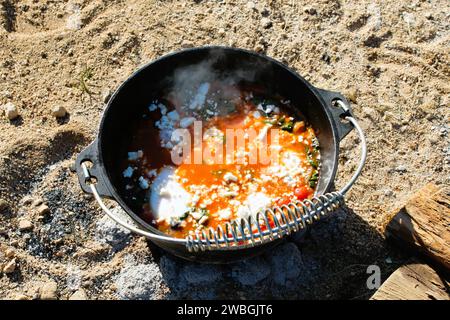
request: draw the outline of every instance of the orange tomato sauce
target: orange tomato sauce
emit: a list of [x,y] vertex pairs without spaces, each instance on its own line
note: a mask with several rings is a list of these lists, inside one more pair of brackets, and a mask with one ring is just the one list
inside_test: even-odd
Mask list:
[[[286,204],[294,200],[302,200],[313,196],[318,179],[320,167],[320,153],[315,131],[304,119],[291,116],[280,101],[276,101],[277,112],[265,113],[263,108],[252,101],[246,101],[237,106],[236,111],[227,115],[215,117],[203,122],[202,127],[204,133],[201,150],[203,155],[207,149],[214,156],[199,163],[183,163],[176,167],[175,173],[177,180],[184,189],[195,198],[190,205],[190,210],[174,225],[171,221],[155,219],[147,200],[142,206],[142,216],[162,231],[174,237],[184,237],[207,228],[213,228],[238,218],[253,216],[258,206],[269,207]],[[250,161],[251,151],[262,144],[263,137],[269,152],[274,152],[276,161],[263,162],[257,157]],[[155,169],[151,154],[144,150],[143,161],[139,162],[138,169],[140,173]],[[230,142],[226,129],[241,129],[244,134],[235,134]],[[244,140],[244,148],[227,150],[227,145],[237,145]],[[222,161],[216,163],[214,157],[221,149],[223,156]],[[277,141],[269,134],[270,130],[276,130],[278,137]],[[209,128],[214,133],[205,136]],[[192,146],[191,155],[195,151]],[[236,158],[242,156],[238,162]]]

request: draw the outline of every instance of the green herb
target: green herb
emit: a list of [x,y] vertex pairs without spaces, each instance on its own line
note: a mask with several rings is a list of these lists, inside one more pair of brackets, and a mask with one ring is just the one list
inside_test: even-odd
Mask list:
[[209,211],[206,209],[205,208],[191,207],[189,212],[188,212],[195,220],[199,220],[204,216],[209,216]]
[[314,171],[309,180],[309,186],[312,188],[314,188],[317,184],[319,176],[319,174],[317,170],[315,171]]
[[315,169],[317,169],[319,165],[318,160],[313,157],[316,153],[316,151],[314,150],[312,151],[308,148],[310,147],[306,147],[307,160],[310,165]]
[[192,209],[192,207],[190,210],[186,211],[183,215],[178,218],[181,220],[183,220],[187,218]]
[[289,122],[285,122],[282,126],[281,124],[281,129],[285,131],[292,132],[294,126],[294,122],[292,121],[287,121]]
[[88,84],[88,81],[92,79],[94,75],[93,69],[91,67],[85,66],[84,67],[79,76],[78,83],[79,81],[79,89],[81,90],[82,94],[86,94],[90,96],[94,93],[92,91]]
[[277,124],[277,120],[276,118],[274,119],[264,120],[263,122],[266,124],[276,125]]
[[317,160],[310,157],[307,158],[307,159],[310,165],[315,169],[319,168],[318,167],[318,162]]
[[314,151],[318,151],[320,148],[318,139],[315,136],[312,140],[312,146],[314,150]]

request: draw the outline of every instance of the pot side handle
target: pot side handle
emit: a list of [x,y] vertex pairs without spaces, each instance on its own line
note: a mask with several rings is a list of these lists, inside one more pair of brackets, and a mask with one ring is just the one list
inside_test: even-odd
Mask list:
[[[318,88],[316,88],[320,95],[325,101],[326,106],[328,110],[331,114],[337,130],[339,141],[340,141],[349,133],[354,129],[353,125],[347,121],[342,120],[347,116],[353,116],[351,108],[349,103],[347,99],[341,94],[337,92],[330,91]],[[342,108],[335,106],[335,100],[339,100],[343,101],[347,108],[347,110],[343,110]]]
[[[95,140],[77,155],[75,165],[76,171],[81,188],[86,193],[92,194],[92,190],[90,186],[90,179],[94,179],[95,181],[98,193],[100,196],[108,198],[113,198],[113,196],[105,184],[105,178],[103,172],[101,171],[99,158],[98,151],[98,147],[97,140]],[[92,177],[88,180],[86,176]],[[90,166],[86,165],[89,163],[92,165]],[[84,172],[85,169],[89,172]]]

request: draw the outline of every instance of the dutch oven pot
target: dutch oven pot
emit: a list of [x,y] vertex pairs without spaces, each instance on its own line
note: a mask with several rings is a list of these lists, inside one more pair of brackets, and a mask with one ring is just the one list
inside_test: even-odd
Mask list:
[[[144,66],[129,77],[112,96],[107,105],[100,124],[97,138],[84,150],[76,158],[76,170],[82,190],[93,194],[104,211],[117,222],[137,233],[145,236],[162,248],[179,257],[200,262],[219,263],[228,263],[258,254],[278,244],[282,237],[274,237],[263,243],[250,246],[236,246],[222,247],[211,250],[192,250],[186,240],[173,238],[161,232],[143,220],[136,214],[132,204],[127,202],[121,193],[119,186],[122,172],[119,168],[119,160],[124,150],[119,151],[120,141],[132,134],[132,123],[150,103],[158,92],[171,86],[170,80],[178,68],[196,65],[215,56],[213,67],[218,74],[245,70],[254,72],[254,84],[262,87],[270,93],[276,93],[290,100],[308,120],[317,131],[321,150],[321,169],[316,191],[316,196],[328,194],[333,185],[338,163],[339,142],[355,127],[360,137],[362,148],[361,161],[354,175],[342,190],[332,193],[340,200],[359,176],[365,160],[366,152],[364,136],[358,124],[352,116],[348,101],[341,94],[316,88],[295,72],[281,63],[266,56],[242,49],[223,47],[201,47],[171,53]],[[114,199],[135,223],[129,223],[114,215],[103,202],[102,198]]]

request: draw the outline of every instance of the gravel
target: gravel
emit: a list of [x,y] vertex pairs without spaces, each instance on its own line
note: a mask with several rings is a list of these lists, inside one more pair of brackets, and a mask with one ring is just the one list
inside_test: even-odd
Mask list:
[[[0,158],[0,196],[9,206],[0,213],[0,248],[13,247],[16,252],[15,272],[0,277],[0,298],[13,297],[19,293],[35,299],[34,287],[51,278],[58,281],[59,296],[69,298],[76,290],[76,276],[68,284],[65,274],[68,265],[73,264],[83,270],[83,287],[92,299],[113,299],[115,278],[131,266],[122,264],[124,252],[143,257],[162,256],[159,262],[161,277],[170,289],[170,297],[189,298],[311,298],[321,299],[368,298],[372,292],[366,288],[366,268],[349,266],[368,264],[386,265],[385,257],[392,257],[393,265],[382,269],[383,280],[404,258],[394,248],[384,247],[384,240],[379,231],[394,208],[405,201],[413,186],[420,186],[428,179],[440,184],[449,182],[450,148],[447,141],[450,129],[444,124],[448,118],[447,69],[444,31],[448,24],[444,1],[421,3],[407,12],[414,14],[417,26],[403,20],[404,4],[395,1],[388,6],[353,0],[340,6],[338,1],[326,1],[302,5],[294,0],[278,6],[252,0],[236,2],[185,1],[172,1],[163,6],[154,1],[142,1],[131,7],[124,1],[108,2],[96,1],[86,5],[64,7],[63,1],[48,1],[44,15],[40,10],[40,4],[30,1],[28,14],[17,9],[18,30],[0,30],[7,35],[0,40],[0,81],[4,86],[0,91],[0,148],[3,152]],[[294,278],[283,265],[290,266],[291,251],[285,250],[279,266],[271,258],[284,244],[259,258],[251,259],[256,265],[246,267],[259,270],[251,282],[246,275],[245,263],[216,267],[222,275],[212,283],[197,284],[184,274],[185,266],[192,264],[175,258],[136,237],[130,238],[130,245],[114,253],[109,244],[102,244],[103,251],[92,245],[98,237],[97,223],[103,216],[91,197],[84,197],[78,185],[76,175],[62,166],[73,162],[77,154],[91,142],[103,105],[102,89],[118,87],[125,77],[145,63],[182,47],[202,46],[206,43],[227,44],[232,42],[235,46],[262,52],[288,65],[318,87],[340,92],[353,102],[354,115],[360,119],[370,145],[370,153],[362,176],[348,194],[347,203],[349,207],[346,220],[339,223],[339,214],[315,224],[300,243],[301,273]],[[340,142],[343,150],[335,187],[343,186],[353,173],[359,152],[355,131]],[[33,208],[24,208],[18,200],[28,194],[43,198],[52,212],[41,219]],[[94,94],[90,97],[79,90],[79,78],[84,66],[80,61],[93,68],[93,77],[85,81]],[[64,105],[74,116],[71,122],[63,125],[51,115],[51,106]],[[132,22],[137,10],[161,21],[170,21],[175,32],[169,32],[164,24],[154,24],[152,19],[143,19],[139,25]],[[18,233],[18,219],[25,216],[34,223],[33,232]],[[8,102],[15,104],[19,120],[9,121],[3,106]],[[390,169],[405,164],[408,172],[391,174]],[[261,24],[265,16],[274,24],[265,30]],[[320,58],[325,52],[331,58],[328,65]],[[2,268],[14,258],[1,257]],[[371,120],[372,111],[364,107],[375,109],[377,120]],[[226,31],[222,38],[216,33],[221,27]],[[47,41],[29,35],[40,33]],[[112,40],[106,47],[101,41],[106,38]],[[62,19],[46,19],[59,13]],[[71,26],[62,34],[56,31],[67,26]],[[264,278],[265,272],[267,263],[271,273]],[[92,30],[98,30],[99,37],[92,37]],[[48,59],[42,59],[40,53],[47,53]],[[138,282],[145,272],[133,278]],[[55,164],[60,170],[48,170]],[[255,287],[242,283],[256,282]],[[13,37],[18,31],[24,37]],[[82,19],[87,28],[80,28]],[[58,60],[58,69],[51,64]],[[307,279],[312,280],[304,290]],[[386,115],[387,122],[379,122]],[[199,32],[190,33],[193,27]]]
[[6,258],[13,258],[15,256],[15,252],[12,248],[8,248],[6,249],[4,254]]
[[41,204],[36,210],[38,215],[42,216],[50,212],[49,207],[47,205],[43,204]]
[[[106,215],[104,215],[97,223],[97,231],[96,240],[103,243],[106,243],[112,246],[113,250],[118,251],[122,249],[130,242],[131,238],[131,232],[119,225]],[[111,210],[113,213],[122,217],[124,215],[123,211],[120,207],[116,207]]]
[[69,297],[69,300],[75,300],[79,301],[84,300],[88,300],[86,292],[82,289],[80,289],[75,292]]
[[163,255],[160,260],[160,269],[165,283],[170,290],[170,294],[165,297],[169,299],[212,299],[217,298],[216,289],[226,283],[226,268],[222,266],[216,265],[198,264],[184,261],[169,255]]
[[285,286],[289,280],[293,281],[296,280],[299,276],[301,272],[304,267],[300,251],[299,250],[296,245],[290,242],[288,242],[279,246],[268,255],[268,259],[271,266],[272,274],[272,278],[275,284]]
[[272,22],[269,18],[265,17],[263,17],[260,22],[262,27],[266,29],[270,28],[272,26]]
[[58,289],[56,281],[50,280],[41,287],[40,292],[40,299],[43,300],[56,300],[57,298],[57,289]]
[[13,273],[15,271],[17,262],[16,259],[13,259],[7,263],[3,268],[3,272],[7,274]]
[[20,231],[29,231],[33,229],[33,225],[32,222],[26,219],[20,219],[19,222],[18,227]]
[[248,3],[247,1],[246,7],[251,10],[255,10],[256,9],[256,5],[253,1],[249,1]]
[[223,276],[219,266],[213,265],[208,265],[193,263],[189,263],[183,267],[180,272],[181,276],[190,284],[195,285],[205,285],[212,284]]
[[160,298],[161,294],[161,288],[163,285],[163,279],[159,268],[157,264],[152,262],[148,263],[138,263],[131,261],[122,268],[115,280],[116,291],[118,298],[128,300],[147,300]]
[[66,287],[70,290],[76,290],[80,288],[82,281],[82,273],[81,269],[75,266],[70,265],[67,269],[66,283]]
[[177,264],[173,257],[169,255],[166,255],[162,256],[159,262],[159,266],[163,277],[165,282],[170,286],[174,286],[178,282],[179,274],[179,269]]
[[256,257],[249,260],[245,260],[236,264],[232,268],[231,274],[233,279],[239,283],[244,286],[252,286],[265,279],[270,275],[271,269],[269,263],[262,257]]
[[8,204],[5,200],[1,199],[0,200],[0,212],[1,212],[7,209],[8,208]]

